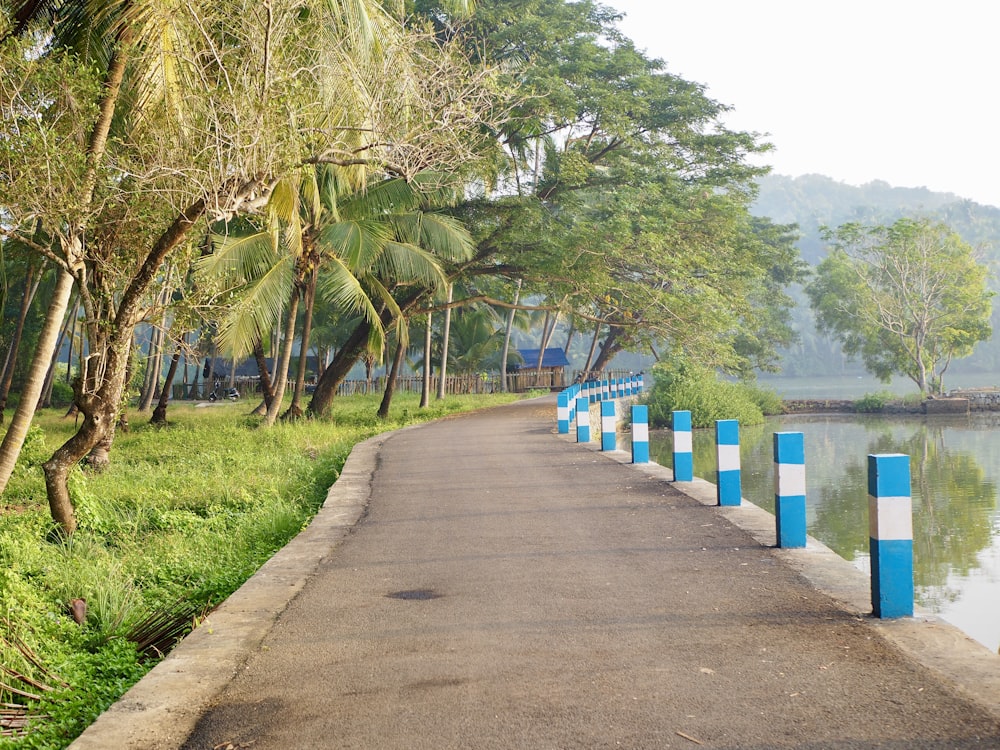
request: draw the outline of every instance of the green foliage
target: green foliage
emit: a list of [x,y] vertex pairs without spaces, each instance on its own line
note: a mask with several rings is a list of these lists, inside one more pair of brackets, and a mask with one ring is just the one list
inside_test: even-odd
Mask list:
[[760,409],[765,416],[772,416],[784,413],[784,408],[782,398],[777,392],[772,389],[763,387],[752,381],[739,383],[740,388]]
[[954,359],[968,356],[977,342],[990,338],[991,293],[986,286],[986,268],[978,263],[974,250],[943,224],[923,220],[901,219],[889,227],[846,224],[826,234],[834,249],[817,267],[815,279],[805,288],[821,330],[838,338],[846,354],[859,357],[868,371],[887,383],[896,372],[910,378],[923,393],[941,391],[943,374]]
[[[816,174],[794,177],[770,174],[758,179],[760,190],[751,209],[755,215],[767,216],[778,222],[798,225],[802,235],[797,244],[804,259],[815,266],[825,257],[829,249],[822,237],[821,227],[835,227],[850,222],[890,225],[902,217],[924,217],[946,223],[967,243],[983,253],[983,263],[996,269],[1000,250],[1000,208],[977,204],[954,194],[934,192],[924,188],[900,188],[878,180],[859,186],[849,185]],[[839,371],[854,375],[864,372],[860,364],[846,363],[839,344],[817,331],[808,300],[799,288],[792,289],[797,306],[792,310],[793,326],[800,339],[782,351],[782,372],[789,375],[824,375]],[[979,344],[970,356],[955,363],[949,370],[992,372],[1000,368],[1000,337],[994,337]],[[994,273],[987,283],[997,292],[1000,279]],[[1000,327],[1000,309],[994,309],[992,328]]]
[[738,419],[741,425],[761,424],[765,419],[757,399],[773,404],[773,400],[761,389],[723,380],[711,369],[684,361],[677,361],[669,363],[660,363],[654,369],[654,383],[644,401],[649,407],[650,424],[657,427],[666,427],[670,425],[672,411],[687,410],[691,412],[693,427],[711,427],[718,419]]
[[70,384],[60,380],[55,380],[52,384],[51,403],[52,407],[60,408],[58,407],[67,408],[72,404],[74,396],[72,387]]
[[862,413],[877,413],[883,411],[889,401],[893,398],[892,394],[886,391],[882,391],[875,393],[867,393],[861,398],[855,401],[855,411]]

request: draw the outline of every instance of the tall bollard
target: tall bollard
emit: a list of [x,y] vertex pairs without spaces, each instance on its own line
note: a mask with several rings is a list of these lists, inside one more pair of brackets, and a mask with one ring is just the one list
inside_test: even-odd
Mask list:
[[633,405],[631,409],[632,427],[632,463],[649,463],[649,441],[648,418],[648,407],[644,405]]
[[785,548],[806,547],[806,491],[804,445],[804,437],[802,432],[775,432],[773,438],[776,533],[778,547]]
[[741,472],[739,446],[739,437],[738,420],[716,420],[717,485],[718,506],[739,506],[741,502]]
[[616,426],[615,401],[601,401],[601,451],[612,451],[616,450]]
[[582,397],[577,399],[577,443],[589,443],[591,438],[590,431],[590,422],[589,397]]
[[673,465],[674,481],[693,481],[693,448],[691,416],[690,411],[672,411],[673,452]]
[[912,509],[909,456],[901,454],[868,455],[868,483],[872,600],[873,614],[881,618],[912,616],[914,607]]
[[568,391],[561,391],[557,396],[557,426],[558,434],[568,434],[570,421],[569,410],[569,401],[570,395]]

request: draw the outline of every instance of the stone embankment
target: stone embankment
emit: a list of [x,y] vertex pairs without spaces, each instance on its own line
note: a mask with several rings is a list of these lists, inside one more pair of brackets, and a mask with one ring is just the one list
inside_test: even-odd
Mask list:
[[[949,392],[946,396],[926,399],[922,402],[900,401],[888,401],[876,413],[891,414],[963,415],[972,412],[1000,412],[1000,389],[995,388],[987,389],[966,389]],[[785,413],[792,414],[853,413],[858,411],[856,401],[841,399],[788,399],[783,402]]]
[[1000,388],[992,387],[991,388],[975,389],[960,389],[949,392],[948,396],[954,398],[962,398],[968,400],[971,411],[1000,411]]

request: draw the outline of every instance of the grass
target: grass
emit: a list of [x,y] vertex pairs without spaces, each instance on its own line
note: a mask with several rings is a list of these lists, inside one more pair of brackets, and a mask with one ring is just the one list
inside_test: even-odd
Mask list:
[[[63,748],[153,665],[127,635],[148,632],[154,623],[173,633],[178,623],[166,622],[174,612],[183,619],[222,601],[306,525],[318,509],[355,443],[380,432],[518,398],[510,395],[449,397],[419,410],[417,395],[399,394],[387,422],[376,419],[378,396],[337,399],[331,417],[260,428],[244,403],[226,403],[206,409],[183,403],[172,404],[167,427],[151,427],[146,414],[129,414],[130,431],[116,436],[110,469],[100,474],[75,471],[70,488],[80,527],[70,541],[54,541],[40,465],[76,428],[58,412],[39,413],[14,475],[0,502],[0,704],[24,705],[36,718],[28,732],[11,738],[0,722],[0,748]],[[81,626],[70,616],[69,603],[75,599],[86,599],[86,620]]]

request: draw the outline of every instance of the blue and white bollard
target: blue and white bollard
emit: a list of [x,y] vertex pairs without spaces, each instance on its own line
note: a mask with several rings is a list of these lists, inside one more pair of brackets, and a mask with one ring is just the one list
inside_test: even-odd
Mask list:
[[557,426],[558,434],[568,434],[570,421],[569,410],[569,399],[570,395],[568,391],[561,391],[557,396]]
[[871,575],[873,615],[882,618],[913,616],[914,604],[912,506],[909,456],[901,454],[868,455],[868,479]]
[[648,417],[648,407],[644,405],[632,405],[631,409],[632,427],[632,463],[649,463],[649,440]]
[[608,379],[603,379],[601,382],[601,396],[599,400],[606,401],[610,399],[610,383]]
[[693,445],[691,416],[690,411],[673,411],[672,416],[673,450],[673,465],[674,481],[693,481]]
[[738,420],[716,420],[717,485],[718,506],[739,506],[741,502],[741,474]]
[[589,398],[585,397],[577,398],[577,443],[589,443],[591,438],[590,429],[590,421]]
[[611,400],[607,400],[601,402],[601,451],[612,451],[616,450],[616,425],[615,402]]
[[804,437],[802,432],[775,432],[773,438],[775,510],[777,546],[781,548],[806,547],[807,526],[806,519],[806,491],[804,445]]

